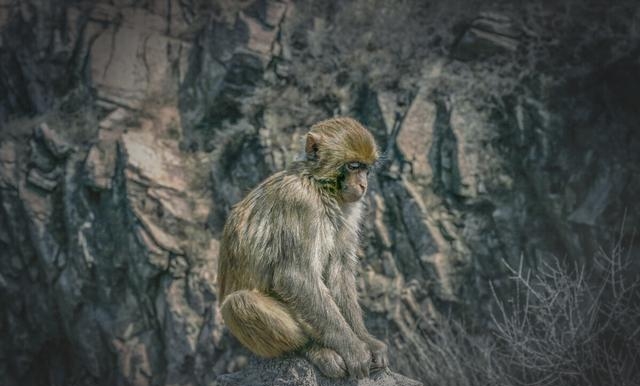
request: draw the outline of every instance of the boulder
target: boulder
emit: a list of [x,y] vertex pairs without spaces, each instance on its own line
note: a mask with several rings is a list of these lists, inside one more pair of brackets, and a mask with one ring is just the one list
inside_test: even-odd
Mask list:
[[369,378],[359,380],[343,379],[336,380],[325,377],[315,366],[305,359],[298,357],[268,360],[255,358],[250,361],[247,367],[236,373],[222,375],[217,378],[218,386],[239,386],[243,385],[264,386],[421,386],[422,383],[395,373],[388,369],[372,373]]

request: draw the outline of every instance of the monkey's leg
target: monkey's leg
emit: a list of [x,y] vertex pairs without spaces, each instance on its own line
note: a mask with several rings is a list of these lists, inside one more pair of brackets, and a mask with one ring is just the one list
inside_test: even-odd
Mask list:
[[221,305],[221,312],[226,324],[236,338],[246,347],[259,356],[270,358],[294,351],[302,347],[308,342],[308,338],[298,323],[291,315],[285,306],[277,300],[257,291],[241,290],[229,294]]
[[306,353],[307,359],[317,366],[324,375],[331,378],[342,378],[347,376],[347,369],[343,359],[337,352],[329,348],[323,347],[313,343]]

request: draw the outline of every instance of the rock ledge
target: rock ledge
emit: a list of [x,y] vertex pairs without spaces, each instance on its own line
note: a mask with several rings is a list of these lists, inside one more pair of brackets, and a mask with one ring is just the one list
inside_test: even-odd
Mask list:
[[293,357],[278,360],[252,359],[248,366],[241,371],[234,373],[222,375],[217,378],[218,386],[238,386],[242,385],[265,386],[348,386],[422,386],[422,383],[387,370],[376,372],[369,378],[361,380],[334,380],[324,376],[308,361],[299,357]]

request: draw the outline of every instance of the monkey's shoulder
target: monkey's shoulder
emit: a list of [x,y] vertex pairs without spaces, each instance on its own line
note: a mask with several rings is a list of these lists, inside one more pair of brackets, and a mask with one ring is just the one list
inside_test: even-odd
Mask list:
[[[310,251],[318,249],[324,250],[332,246],[336,230],[323,205],[318,193],[314,191],[313,181],[306,181],[304,177],[290,174],[285,171],[274,174],[262,182],[234,207],[225,224],[223,245],[235,248],[232,255],[241,256],[261,256],[266,255],[279,258],[293,254],[310,256]],[[267,263],[271,261],[269,258],[255,260]]]
[[287,219],[292,221],[297,218],[311,216],[318,216],[323,214],[325,207],[321,194],[310,179],[285,170],[272,175],[263,181],[251,191],[247,195],[241,202],[236,205],[237,210],[243,212],[249,211],[255,217],[275,217],[286,215],[291,216]]

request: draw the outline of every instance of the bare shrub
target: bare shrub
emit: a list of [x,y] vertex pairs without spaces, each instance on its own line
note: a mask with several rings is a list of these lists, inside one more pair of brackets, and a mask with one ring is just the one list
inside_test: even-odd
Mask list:
[[535,270],[525,269],[521,260],[519,267],[507,266],[513,280],[513,292],[508,296],[494,292],[497,309],[492,318],[490,333],[471,332],[453,320],[446,320],[426,330],[416,329],[395,353],[400,370],[419,378],[427,384],[440,385],[585,385],[640,385],[640,278],[631,254],[625,253],[619,242],[610,253],[600,251],[589,268],[578,266],[567,268],[558,260],[545,261]]
[[537,271],[525,271],[521,265],[517,268],[509,267],[515,281],[516,296],[508,302],[498,298],[499,312],[494,318],[495,334],[497,341],[496,359],[505,365],[507,377],[515,385],[640,385],[640,294],[639,290],[640,280],[633,270],[631,255],[624,253],[619,243],[611,253],[600,252],[595,258],[592,268],[577,267],[570,271],[562,267],[559,261],[544,262]]
[[427,331],[417,330],[412,334],[403,336],[404,341],[401,347],[391,352],[397,365],[393,369],[423,381],[425,385],[453,386],[497,385],[505,384],[500,380],[504,379],[502,365],[494,361],[495,342],[490,335],[475,335],[468,332],[461,324],[449,319],[440,325],[434,326]]

